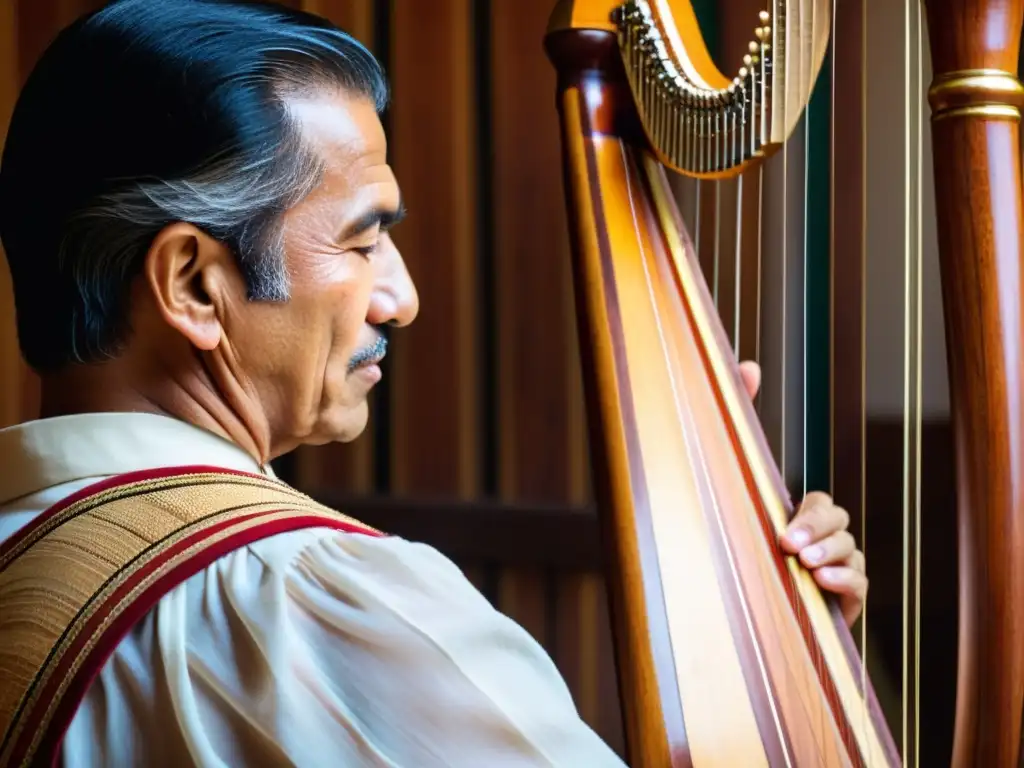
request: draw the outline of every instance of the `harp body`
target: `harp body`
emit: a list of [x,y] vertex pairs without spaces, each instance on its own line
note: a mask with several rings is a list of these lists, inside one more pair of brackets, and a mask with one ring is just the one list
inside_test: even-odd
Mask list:
[[[734,78],[722,75],[711,62],[690,5],[679,0],[626,3],[564,0],[553,12],[545,46],[557,72],[565,180],[596,487],[609,564],[608,580],[630,764],[638,767],[687,766],[898,766],[902,762],[847,627],[804,569],[776,544],[793,507],[739,377],[737,364],[667,183],[665,168],[707,178],[735,175],[779,148],[806,106],[827,45],[830,3],[775,1],[752,25],[751,44]],[[1013,76],[1021,21],[1019,4],[993,0],[932,0],[928,7],[936,82],[932,90],[940,246],[960,491],[961,587],[960,661],[955,766],[1016,766],[1024,679],[1024,632],[1020,631],[1024,545],[1021,476],[1024,423],[1021,399],[1021,220],[1018,100],[1022,91]],[[1000,22],[1012,29],[996,46],[985,30]]]

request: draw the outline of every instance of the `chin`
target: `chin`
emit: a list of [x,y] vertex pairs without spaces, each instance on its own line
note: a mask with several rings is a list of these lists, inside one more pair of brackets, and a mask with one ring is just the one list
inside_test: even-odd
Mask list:
[[360,436],[367,428],[369,417],[369,409],[367,401],[363,400],[360,404],[343,408],[335,407],[322,416],[309,443],[319,445],[338,442],[342,443],[351,442]]

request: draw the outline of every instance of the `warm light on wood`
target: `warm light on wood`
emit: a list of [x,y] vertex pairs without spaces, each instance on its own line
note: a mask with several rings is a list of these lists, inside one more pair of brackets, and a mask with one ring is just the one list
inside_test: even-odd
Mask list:
[[[760,157],[796,123],[788,114],[778,123],[779,102],[806,105],[827,37],[828,15],[815,24],[813,3],[785,5],[792,59],[781,56],[771,82],[788,82],[785,97],[761,101],[772,114],[758,153],[730,158],[729,136],[702,143],[685,134],[690,114],[647,96],[645,81],[630,75],[631,62],[643,30],[595,21],[613,10],[594,3],[564,3],[554,13],[545,46],[559,74],[559,99],[578,306],[599,505],[611,558],[608,575],[631,766],[658,768],[665,766],[897,766],[901,762],[870,687],[862,689],[862,666],[846,627],[803,568],[782,553],[777,541],[793,509],[752,407],[739,382],[736,362],[668,187],[663,166],[667,158],[683,158],[672,166],[698,176],[727,174]],[[673,59],[700,88],[720,88],[725,81],[713,71],[688,4],[650,3],[651,17],[666,40],[669,10],[680,27],[672,46],[690,51],[688,60]]]

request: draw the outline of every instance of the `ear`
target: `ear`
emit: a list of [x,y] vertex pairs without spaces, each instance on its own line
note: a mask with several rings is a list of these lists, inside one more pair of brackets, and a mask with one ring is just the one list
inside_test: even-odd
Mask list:
[[152,242],[144,263],[143,272],[157,309],[166,322],[188,339],[193,346],[204,351],[211,351],[219,345],[222,333],[223,304],[230,290],[234,268],[234,258],[227,247],[192,225],[183,223],[175,223],[163,229]]

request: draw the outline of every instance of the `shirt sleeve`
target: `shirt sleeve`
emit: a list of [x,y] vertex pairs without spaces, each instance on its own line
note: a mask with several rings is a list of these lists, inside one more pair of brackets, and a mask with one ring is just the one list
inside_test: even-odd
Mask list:
[[579,717],[568,690],[550,659],[526,631],[495,610],[452,563],[431,547],[395,538],[375,538],[316,529],[283,534],[227,555],[171,592],[123,640],[92,685],[65,738],[62,760],[67,767],[158,765],[339,767],[350,766],[453,767],[555,766],[599,768],[625,765]]

